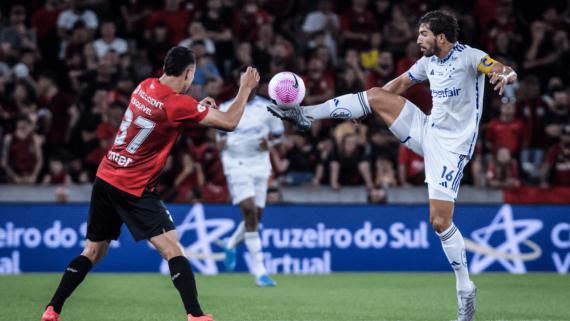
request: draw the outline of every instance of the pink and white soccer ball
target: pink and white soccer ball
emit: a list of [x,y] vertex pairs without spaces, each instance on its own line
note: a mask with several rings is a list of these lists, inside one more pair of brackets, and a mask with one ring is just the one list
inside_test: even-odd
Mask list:
[[291,72],[280,72],[273,77],[269,83],[268,92],[270,98],[274,104],[283,109],[289,109],[300,105],[305,96],[306,89],[302,78]]

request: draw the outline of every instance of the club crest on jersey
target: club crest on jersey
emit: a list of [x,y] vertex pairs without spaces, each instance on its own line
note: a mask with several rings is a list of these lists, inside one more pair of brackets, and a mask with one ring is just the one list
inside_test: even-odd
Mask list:
[[197,108],[199,112],[202,112],[206,110],[206,107],[200,104],[199,103]]

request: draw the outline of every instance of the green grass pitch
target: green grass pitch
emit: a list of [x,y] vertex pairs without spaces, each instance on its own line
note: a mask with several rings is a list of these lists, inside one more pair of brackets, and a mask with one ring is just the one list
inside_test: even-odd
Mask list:
[[[215,320],[451,320],[456,320],[455,276],[451,273],[334,273],[330,275],[273,275],[277,283],[276,288],[259,288],[254,285],[254,277],[246,274],[223,274],[216,276],[196,275],[200,301],[204,312],[213,314]],[[185,320],[185,313],[179,296],[168,276],[153,274],[116,274],[94,273],[89,275],[83,283],[67,301],[61,316],[61,321],[122,320],[150,321]],[[504,273],[489,273],[471,276],[478,288],[476,320],[570,320],[570,276],[546,274],[511,275]],[[43,310],[53,294],[60,280],[61,274],[25,274],[12,276],[0,276],[0,320],[40,320]]]

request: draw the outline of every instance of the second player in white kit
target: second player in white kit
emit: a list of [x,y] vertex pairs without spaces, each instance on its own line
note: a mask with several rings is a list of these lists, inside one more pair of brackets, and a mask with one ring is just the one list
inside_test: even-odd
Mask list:
[[[274,286],[275,282],[269,278],[263,263],[263,256],[261,250],[261,241],[257,229],[266,202],[268,182],[272,170],[268,147],[279,143],[284,129],[282,121],[266,112],[266,106],[271,103],[263,98],[252,94],[248,102],[243,116],[234,132],[220,134],[218,139],[226,146],[222,152],[222,162],[233,204],[240,206],[244,220],[240,223],[232,236],[228,239],[224,240],[226,256],[225,263],[228,270],[234,270],[236,262],[235,249],[238,244],[245,242],[250,253],[256,276],[256,284],[260,286]],[[228,101],[220,106],[219,110],[224,111],[231,105],[232,101]]]

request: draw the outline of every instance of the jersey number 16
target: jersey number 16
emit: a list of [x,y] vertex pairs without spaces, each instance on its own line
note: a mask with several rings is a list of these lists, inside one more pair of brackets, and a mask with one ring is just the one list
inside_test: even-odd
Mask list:
[[[141,127],[140,131],[138,133],[131,141],[127,146],[126,150],[132,154],[136,152],[136,151],[144,141],[150,134],[155,127],[155,123],[148,119],[140,116],[133,122],[137,125]],[[127,134],[127,130],[131,124],[133,119],[133,113],[130,108],[126,108],[125,116],[120,126],[120,133],[116,137],[114,143],[117,146],[122,145],[125,141]]]

